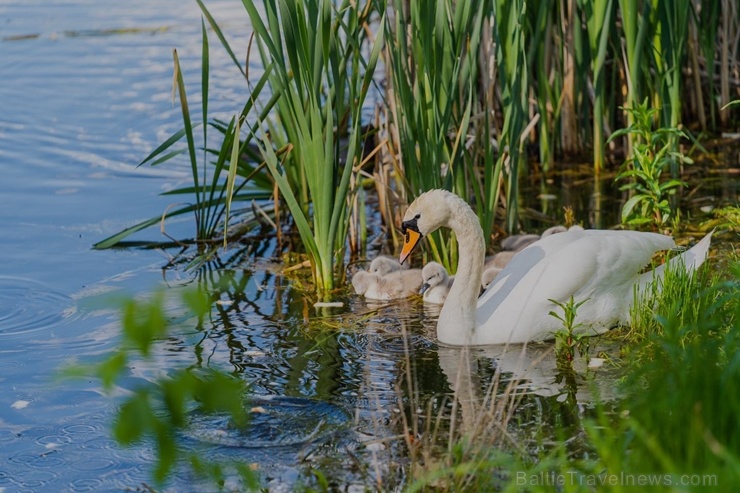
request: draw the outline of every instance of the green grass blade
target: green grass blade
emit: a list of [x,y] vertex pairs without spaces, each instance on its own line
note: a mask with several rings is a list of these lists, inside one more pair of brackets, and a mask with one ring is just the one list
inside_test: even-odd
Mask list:
[[202,2],[202,0],[196,0],[203,14],[207,20],[210,26],[216,34],[227,53],[245,78],[247,77],[245,69],[241,65],[239,61],[236,57],[228,42],[226,40],[220,28],[208,10]]
[[175,143],[179,141],[182,137],[186,135],[186,131],[184,128],[179,130],[173,134],[161,144],[136,166],[141,166],[147,163],[158,156],[163,152],[171,147]]
[[[190,159],[193,183],[198,190],[201,186],[199,178],[196,154],[196,150],[193,133],[193,127],[191,120],[187,98],[179,60],[176,49],[173,49],[173,56],[175,71],[175,80],[180,102],[185,134],[187,139],[188,154]],[[199,193],[195,194],[197,207],[195,213],[197,228],[197,238],[203,238],[203,232],[202,213],[200,209],[201,198]]]
[[240,133],[240,125],[237,121],[234,133],[231,158],[229,168],[226,191],[226,206],[224,224],[224,249],[227,245],[228,227],[233,196],[236,173],[238,165],[239,157],[240,141],[239,137]]
[[184,154],[188,149],[179,149],[170,152],[151,162],[149,164],[153,167],[163,163],[177,156]]

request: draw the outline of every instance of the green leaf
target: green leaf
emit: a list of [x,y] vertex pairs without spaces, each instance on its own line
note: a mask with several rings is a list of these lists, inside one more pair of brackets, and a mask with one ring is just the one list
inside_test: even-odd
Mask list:
[[126,400],[119,410],[113,424],[113,435],[116,440],[123,445],[130,445],[141,439],[143,436],[151,430],[154,413],[150,403],[150,398],[148,392],[140,390]]
[[240,133],[240,122],[237,121],[233,136],[233,144],[227,181],[226,200],[226,208],[224,222],[224,238],[223,245],[226,249],[227,243],[229,219],[234,190],[235,179],[238,166],[239,157],[240,141],[239,137]]
[[[147,163],[159,155],[181,139],[186,133],[186,129],[181,129],[176,132],[167,139],[143,160],[137,166],[141,166]],[[177,151],[179,154],[185,151]]]
[[637,194],[629,199],[624,205],[622,209],[622,215],[621,213],[622,222],[626,222],[627,218],[630,216],[634,208],[641,202],[647,198],[647,196],[642,194]]
[[112,389],[115,382],[121,375],[127,363],[127,354],[123,351],[118,351],[97,366],[96,373],[97,377],[100,378],[103,385],[104,390],[109,391]]

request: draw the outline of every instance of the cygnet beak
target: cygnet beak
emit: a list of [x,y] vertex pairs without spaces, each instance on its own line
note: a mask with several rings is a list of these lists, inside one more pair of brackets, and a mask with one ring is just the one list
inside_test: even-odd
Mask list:
[[419,293],[423,295],[427,290],[431,287],[429,283],[423,283],[421,287]]

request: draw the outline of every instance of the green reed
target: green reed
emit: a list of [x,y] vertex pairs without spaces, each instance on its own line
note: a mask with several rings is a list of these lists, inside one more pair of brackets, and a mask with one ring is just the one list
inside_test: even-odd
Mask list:
[[[195,219],[196,231],[193,240],[176,240],[181,243],[193,241],[202,245],[212,241],[221,233],[225,243],[229,236],[228,218],[232,203],[270,198],[272,185],[260,171],[264,165],[255,165],[249,159],[250,153],[254,158],[249,146],[255,130],[245,123],[246,115],[252,111],[254,100],[265,87],[268,80],[269,70],[254,84],[252,95],[238,114],[227,123],[208,119],[208,99],[210,80],[210,50],[205,22],[202,22],[201,83],[202,104],[200,122],[194,122],[177,50],[173,50],[174,78],[173,94],[177,94],[183,121],[183,128],[174,133],[145,158],[139,165],[159,166],[185,154],[190,165],[192,185],[168,191],[164,195],[193,197],[194,201],[183,206],[169,208],[162,214],[128,228],[95,244],[94,248],[103,249],[122,245],[123,240],[132,234],[154,225],[163,223],[165,219],[192,212]],[[209,127],[215,128],[219,133],[220,140],[219,147],[209,148]],[[254,216],[246,213],[243,222],[257,224]],[[267,103],[262,111],[267,114],[274,104],[274,98]],[[229,47],[225,44],[239,70],[245,74]],[[241,124],[249,130],[243,139],[240,134]],[[199,126],[202,130],[201,139],[197,142],[195,131]],[[212,18],[204,6],[199,2],[207,18],[212,22]],[[186,142],[185,147],[174,148],[184,138]],[[219,38],[226,43],[221,31],[216,29]],[[203,156],[199,162],[198,155],[201,151]]]
[[[621,414],[615,425],[593,427],[589,434],[596,439],[598,453],[612,457],[612,464],[608,465],[609,472],[625,471],[669,475],[676,479],[683,474],[713,475],[715,483],[706,485],[731,490],[740,485],[740,434],[736,425],[740,407],[740,301],[740,265],[736,262],[731,266],[728,280],[712,279],[704,273],[690,275],[668,271],[660,294],[649,293],[644,301],[645,308],[632,315],[638,325],[652,326],[645,335],[644,343],[630,356],[631,364],[624,384],[629,397],[624,400],[625,413]],[[622,441],[623,447],[613,447],[620,435],[631,439]],[[702,491],[701,485],[694,485],[693,490]]]
[[[270,133],[263,131],[260,149],[271,174],[287,204],[310,259],[317,293],[323,298],[335,287],[335,277],[340,270],[334,268],[343,262],[350,205],[355,191],[349,187],[361,157],[361,113],[383,42],[382,30],[377,37],[366,60],[362,53],[368,18],[371,13],[370,2],[363,5],[346,0],[337,6],[329,0],[309,0],[302,2],[287,0],[267,0],[263,3],[264,15],[252,0],[243,0],[253,26],[263,64],[270,70],[269,83],[273,93],[281,94],[276,103],[277,121],[261,120]],[[278,161],[273,147],[290,149],[282,162]]]
[[[482,98],[476,87],[478,64],[478,49],[487,1],[455,2],[440,0],[429,2],[408,2],[409,12],[404,11],[404,1],[394,0],[394,17],[388,17],[385,24],[387,63],[391,85],[388,96],[392,110],[392,119],[398,135],[397,147],[400,151],[405,189],[411,200],[425,191],[436,188],[452,189],[464,197],[468,194],[466,167],[472,166],[465,147],[473,104]],[[455,244],[448,233],[434,233],[429,239],[433,257],[449,267]]]
[[494,27],[494,35],[497,47],[496,56],[498,75],[501,81],[502,101],[504,116],[500,137],[498,163],[508,169],[506,184],[507,207],[506,212],[506,227],[509,232],[516,231],[518,223],[518,201],[519,197],[518,180],[520,169],[526,167],[526,154],[524,150],[524,129],[528,120],[528,93],[529,77],[527,68],[524,25],[527,9],[524,0],[511,1],[495,0],[494,5],[495,22]]
[[[379,183],[385,204],[393,204],[394,210],[382,212],[392,231],[405,203],[431,188],[447,188],[466,198],[476,210],[489,242],[498,221],[509,231],[520,229],[520,181],[534,170],[543,170],[542,184],[557,170],[556,161],[576,155],[593,155],[594,173],[614,170],[622,155],[632,155],[634,132],[626,131],[604,143],[612,128],[633,128],[636,103],[648,99],[650,108],[665,108],[659,117],[663,128],[681,128],[683,119],[698,119],[703,127],[716,128],[738,111],[736,107],[717,105],[732,93],[731,54],[739,48],[727,15],[737,11],[740,0],[687,2],[600,0],[595,2],[555,0],[503,2],[494,0],[409,2],[393,0],[386,18],[386,2],[337,2],[269,0],[259,10],[251,0],[243,0],[253,26],[265,71],[255,83],[202,1],[197,0],[204,15],[201,87],[204,103],[197,118],[189,104],[178,59],[175,63],[175,85],[184,125],[141,163],[155,166],[182,157],[189,163],[194,183],[169,193],[193,200],[97,243],[97,249],[122,244],[125,237],[177,214],[194,214],[196,222],[194,241],[202,244],[231,237],[228,223],[237,219],[254,222],[253,215],[241,213],[236,204],[247,199],[271,197],[276,182],[296,228],[312,261],[318,292],[329,291],[339,276],[348,231],[355,231],[364,209],[350,215],[358,180],[363,120],[362,107],[381,49],[384,54],[387,86],[378,88],[384,99],[374,134],[386,136],[376,141]],[[208,121],[209,48],[205,25],[213,31],[252,91],[231,122]],[[455,265],[456,243],[448,232],[430,236],[430,255],[450,268]],[[675,158],[679,135],[669,135],[668,169],[677,180],[681,162]],[[268,144],[276,151],[273,161],[258,151]],[[264,130],[269,133],[269,143],[253,137]],[[218,146],[210,145],[214,128],[218,130]],[[365,248],[353,239],[352,252]],[[367,41],[376,36],[372,50]],[[539,155],[539,163],[526,155]]]
[[586,19],[593,77],[594,96],[593,107],[593,147],[594,171],[597,175],[604,166],[605,139],[603,125],[606,101],[605,88],[607,47],[610,34],[609,26],[613,15],[613,0],[598,0],[593,2],[583,2],[583,7]]
[[[682,91],[684,75],[682,71],[686,54],[688,30],[688,21],[691,10],[692,4],[689,0],[673,1],[654,1],[657,22],[653,45],[654,64],[659,83],[657,88],[663,108],[661,115],[661,122],[663,127],[678,128],[681,121],[682,103]],[[680,161],[671,158],[670,172],[674,178],[678,178]],[[678,139],[676,135],[669,138],[671,152],[675,153],[678,149]]]
[[549,42],[552,38],[554,29],[558,28],[557,16],[553,15],[556,5],[555,0],[544,0],[537,3],[537,9],[529,14],[534,16],[531,22],[530,43],[528,47],[527,60],[531,63],[530,74],[538,74],[536,81],[536,107],[540,116],[537,123],[539,159],[543,171],[547,172],[554,168],[555,160],[555,123],[560,117],[560,89],[562,82],[562,72],[558,67],[553,53],[555,49]]

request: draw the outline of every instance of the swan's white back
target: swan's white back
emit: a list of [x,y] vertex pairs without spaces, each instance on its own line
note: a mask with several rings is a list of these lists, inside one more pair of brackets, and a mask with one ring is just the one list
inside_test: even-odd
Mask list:
[[[549,299],[563,303],[574,297],[575,302],[589,300],[578,308],[576,322],[587,321],[579,330],[593,334],[603,332],[617,324],[627,322],[635,285],[642,280],[639,273],[650,261],[655,252],[676,247],[672,238],[659,234],[628,231],[593,230],[574,230],[544,238],[519,252],[497,277],[478,301],[476,331],[474,338],[475,344],[491,344],[514,343],[551,338],[552,333],[562,328],[562,323],[548,313],[553,310],[560,311]],[[698,266],[697,262],[692,262],[691,268]],[[702,262],[707,250],[701,256]]]

